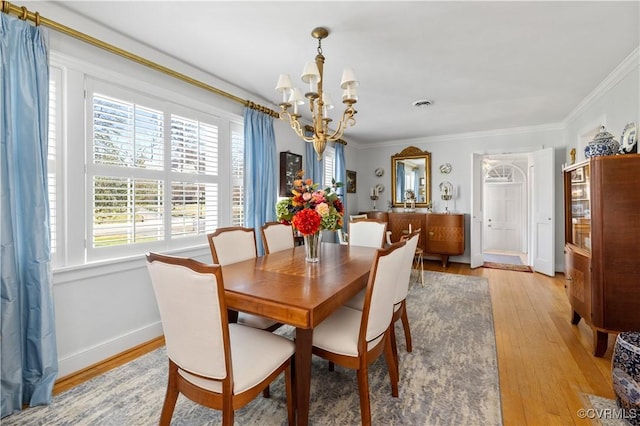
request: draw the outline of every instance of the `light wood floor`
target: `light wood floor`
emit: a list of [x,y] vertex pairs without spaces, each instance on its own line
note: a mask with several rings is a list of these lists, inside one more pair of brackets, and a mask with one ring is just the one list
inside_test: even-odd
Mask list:
[[[505,426],[526,425],[590,425],[591,421],[578,418],[577,411],[582,408],[588,408],[583,399],[583,394],[587,393],[614,399],[610,374],[611,355],[616,336],[609,336],[609,348],[603,358],[595,358],[591,353],[591,330],[581,322],[578,327],[570,324],[570,309],[564,289],[564,277],[561,273],[552,278],[538,273],[515,272],[484,268],[470,269],[468,264],[451,263],[444,269],[438,261],[425,260],[423,267],[427,270],[486,277],[489,281],[495,326],[503,420]],[[72,376],[59,380],[54,389],[54,393],[58,393],[111,369],[162,345],[163,339],[157,339]]]
[[425,269],[429,270],[484,277],[488,279],[492,301],[498,358],[502,411],[504,425],[591,425],[591,420],[578,418],[577,411],[582,408],[591,408],[583,401],[583,394],[587,393],[613,399],[614,395],[611,380],[611,356],[615,342],[615,335],[609,335],[609,346],[603,358],[597,358],[592,355],[592,331],[582,320],[577,327],[570,324],[571,310],[565,293],[563,273],[553,278],[538,273],[516,272],[484,268],[470,269],[468,264],[451,263],[446,269],[437,261],[425,261]]

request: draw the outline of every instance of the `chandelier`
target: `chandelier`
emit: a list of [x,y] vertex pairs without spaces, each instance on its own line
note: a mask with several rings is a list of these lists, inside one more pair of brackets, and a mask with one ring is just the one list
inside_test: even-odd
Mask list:
[[[334,108],[331,98],[323,89],[323,67],[325,59],[322,53],[321,41],[329,35],[327,28],[319,27],[312,30],[311,35],[318,40],[317,54],[314,62],[310,61],[306,63],[300,79],[309,85],[309,91],[303,95],[299,89],[293,87],[290,76],[286,74],[280,75],[275,89],[282,94],[280,120],[288,119],[292,128],[298,136],[306,142],[312,143],[317,154],[318,160],[321,160],[327,141],[335,141],[341,138],[346,128],[355,125],[355,115],[357,111],[352,107],[357,101],[356,87],[359,83],[352,68],[344,68],[340,87],[343,89],[342,100],[346,107],[335,130],[330,130],[329,125],[333,120],[328,116],[328,111]],[[304,104],[304,98],[308,99],[312,120],[312,126],[303,126],[299,120],[301,116],[298,112],[298,107]],[[288,110],[293,106],[293,112]]]

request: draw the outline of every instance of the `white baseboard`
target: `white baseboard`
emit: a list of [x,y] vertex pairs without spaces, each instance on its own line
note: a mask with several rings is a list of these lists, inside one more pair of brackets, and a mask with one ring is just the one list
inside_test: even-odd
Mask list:
[[58,378],[64,377],[84,369],[138,345],[145,343],[158,337],[163,334],[162,324],[157,322],[119,337],[73,354],[63,357],[59,355],[58,364],[59,369]]

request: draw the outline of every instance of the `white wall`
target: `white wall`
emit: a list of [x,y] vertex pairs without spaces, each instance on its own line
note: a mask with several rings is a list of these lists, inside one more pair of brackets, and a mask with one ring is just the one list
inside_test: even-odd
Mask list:
[[[620,76],[612,79],[568,118],[566,126],[559,124],[522,129],[516,129],[404,141],[393,141],[370,148],[349,143],[345,153],[348,169],[357,171],[358,193],[348,195],[349,214],[370,209],[369,190],[374,185],[381,182],[386,188],[377,205],[383,209],[390,196],[390,157],[410,144],[432,152],[432,180],[434,189],[443,178],[437,167],[444,162],[452,163],[453,171],[445,178],[454,184],[456,195],[449,205],[453,210],[469,215],[471,154],[475,152],[490,153],[522,152],[549,146],[556,148],[556,212],[558,225],[556,231],[556,258],[562,260],[562,190],[559,165],[567,161],[569,148],[575,145],[575,134],[585,126],[604,116],[611,131],[617,134],[629,120],[640,122],[638,111],[638,63],[636,50],[635,59],[629,59],[626,66],[630,71],[619,71]],[[83,266],[78,266],[54,271],[54,294],[60,378],[162,334],[155,302],[142,255],[134,258]],[[114,56],[51,31],[51,50],[80,58],[107,72],[114,70],[131,78],[142,75],[145,81],[211,106],[212,110],[222,111],[242,117],[242,106],[232,101],[204,92]],[[241,97],[247,97],[242,90],[145,46],[141,45],[74,15],[50,2],[38,2],[37,9],[43,16],[94,36]],[[275,128],[278,150],[304,154],[303,145],[284,122],[275,122]],[[69,128],[69,161],[82,161],[83,133]],[[211,256],[204,240],[201,246],[180,250],[177,254],[209,262]],[[69,104],[71,114],[82,117],[82,109]],[[451,260],[469,262],[468,244],[464,255]],[[386,174],[381,178],[375,178],[374,169],[383,167]],[[442,200],[434,199],[436,211],[443,211]],[[71,252],[82,253],[83,248],[70,248]],[[265,104],[262,100],[252,100]]]
[[634,121],[640,127],[640,67],[639,50],[637,49],[628,56],[574,111],[565,121],[566,129],[567,151],[575,147],[577,152],[576,161],[585,159],[584,152],[585,144],[580,141],[580,136],[586,132],[601,125],[605,125],[608,131],[614,135],[616,140],[620,141],[620,137],[625,126],[629,122]]
[[[444,212],[446,203],[439,198],[438,184],[446,179],[454,185],[454,198],[449,203],[449,211],[465,214],[466,229],[465,234],[466,247],[464,255],[450,258],[455,262],[469,263],[469,216],[471,209],[471,159],[473,153],[492,154],[535,151],[544,147],[554,147],[556,155],[556,175],[560,177],[560,166],[566,154],[562,124],[525,128],[509,129],[470,134],[451,135],[446,137],[429,138],[390,142],[379,146],[358,150],[358,187],[365,189],[358,191],[358,203],[362,210],[368,210],[370,206],[368,189],[378,182],[385,186],[385,191],[378,202],[378,206],[386,206],[391,197],[391,156],[401,151],[408,146],[414,146],[431,153],[432,163],[432,198],[435,212]],[[556,217],[563,217],[561,205],[562,183],[558,177],[556,188]],[[444,175],[439,172],[439,165],[449,162],[452,166],[451,174]],[[375,177],[374,169],[382,166],[386,171],[382,178]],[[562,222],[560,219],[556,231],[557,235],[564,235]],[[562,242],[556,246],[556,251],[562,253]]]

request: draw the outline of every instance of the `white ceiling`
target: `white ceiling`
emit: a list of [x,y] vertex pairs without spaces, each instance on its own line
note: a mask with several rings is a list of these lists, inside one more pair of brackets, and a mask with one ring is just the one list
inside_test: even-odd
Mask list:
[[[254,94],[254,101],[274,109],[280,100],[274,89],[279,73],[289,73],[296,83],[305,62],[315,58],[317,43],[309,34],[314,27],[325,26],[331,33],[323,42],[325,61],[325,88],[335,100],[340,98],[339,81],[344,66],[353,66],[360,80],[357,124],[344,135],[346,140],[368,143],[555,123],[560,122],[626,58],[639,46],[640,1],[499,2],[364,1],[322,2],[175,1],[83,2],[57,2],[114,30],[155,48]],[[412,101],[425,98],[435,101],[431,107],[413,108]]]

